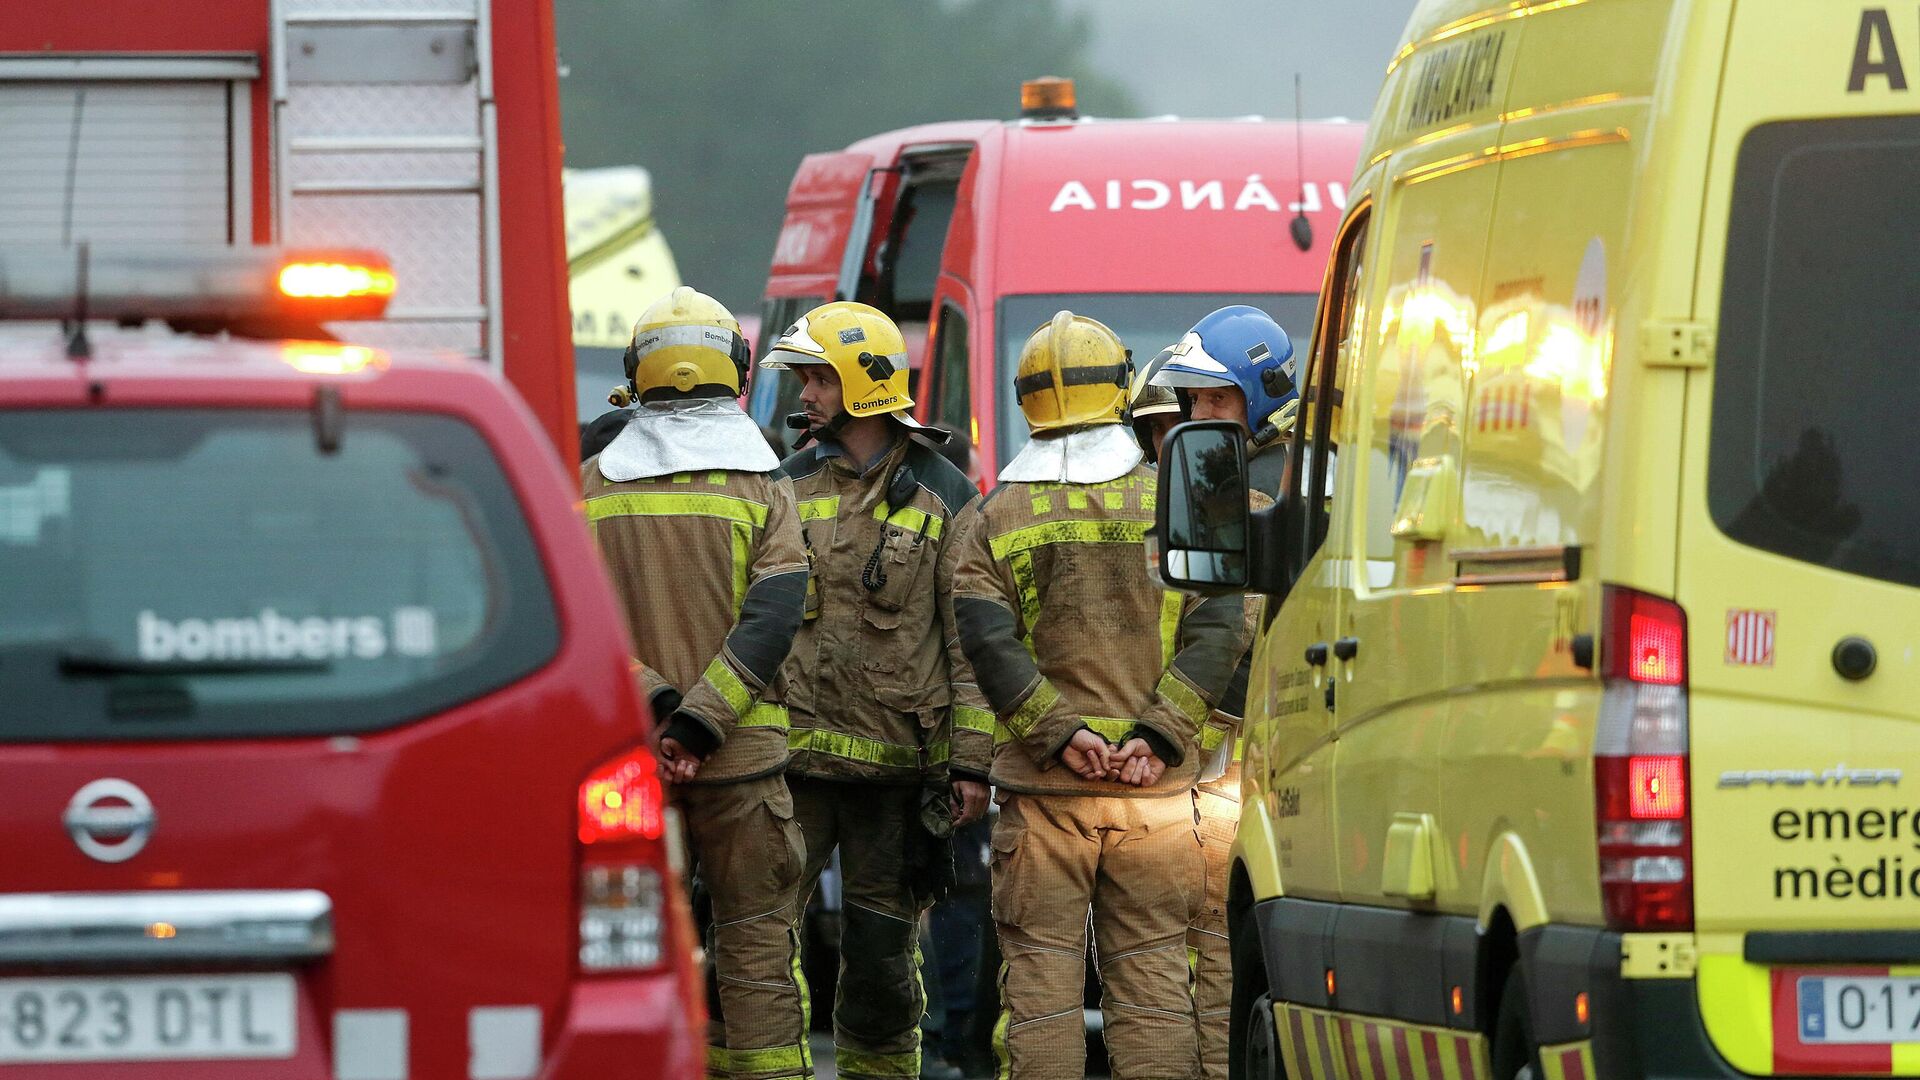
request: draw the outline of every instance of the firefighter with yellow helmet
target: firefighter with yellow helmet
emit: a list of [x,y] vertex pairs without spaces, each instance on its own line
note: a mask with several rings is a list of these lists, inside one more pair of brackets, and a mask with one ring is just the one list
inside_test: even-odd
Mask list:
[[1152,383],[1153,377],[1174,354],[1173,347],[1163,350],[1133,374],[1129,392],[1129,413],[1136,438],[1148,464],[1157,464],[1164,439],[1174,426],[1187,419],[1188,407],[1172,389]]
[[802,381],[802,448],[783,464],[794,485],[813,570],[805,620],[783,672],[784,701],[791,714],[789,783],[807,847],[803,897],[838,847],[842,874],[841,966],[834,1012],[836,1066],[841,1077],[887,1080],[921,1077],[921,1018],[926,1008],[915,949],[918,920],[952,875],[951,828],[985,814],[992,722],[960,652],[951,603],[957,516],[979,497],[976,488],[929,442],[946,434],[913,421],[905,341],[896,325],[878,309],[844,300],[812,309],[783,333],[762,364],[792,370]]
[[1021,352],[1014,388],[1034,438],[1002,471],[1000,486],[968,516],[953,602],[967,656],[997,717],[991,777],[1003,801],[992,839],[992,904],[1005,962],[996,1046],[1005,1074],[1018,1080],[1082,1077],[1081,1001],[1089,908],[1104,987],[1105,1037],[1115,1076],[1187,1077],[1196,1066],[1196,1033],[1186,948],[1186,931],[1200,897],[1202,857],[1191,793],[1202,759],[1199,735],[1240,657],[1243,601],[1235,595],[1189,603],[1157,586],[1148,569],[1144,538],[1154,518],[1155,480],[1126,424],[1131,368],[1128,355],[1111,329],[1065,310],[1033,332]]
[[708,1074],[730,1080],[779,1080],[811,1076],[804,983],[800,975],[797,930],[804,845],[785,778],[788,721],[784,710],[766,699],[802,620],[807,586],[807,562],[793,490],[755,423],[737,405],[749,355],[737,321],[720,302],[682,286],[652,305],[636,324],[629,355],[630,388],[638,403],[614,439],[581,466],[585,511],[624,610],[646,694],[659,721],[658,754],[686,829],[696,873],[712,900]]

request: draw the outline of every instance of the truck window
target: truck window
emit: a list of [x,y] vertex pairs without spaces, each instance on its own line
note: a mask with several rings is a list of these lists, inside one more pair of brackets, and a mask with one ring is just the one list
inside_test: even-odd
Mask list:
[[902,189],[879,265],[875,304],[897,322],[926,322],[930,317],[935,284],[954,210],[958,183],[957,165],[965,163],[963,158],[914,167]]
[[756,421],[774,429],[788,446],[798,433],[783,427],[784,416],[798,410],[799,380],[789,371],[759,369],[757,362],[799,316],[826,302],[823,297],[773,297],[765,300],[759,338],[752,351],[755,365],[750,375],[750,411]]
[[1716,352],[1709,452],[1709,505],[1716,524],[1736,541],[1806,562],[1901,584],[1920,585],[1920,501],[1912,497],[1913,478],[1920,473],[1920,446],[1909,430],[1920,411],[1920,387],[1909,371],[1920,332],[1920,310],[1910,273],[1912,238],[1920,228],[1920,116],[1776,122],[1753,128],[1741,145],[1734,181]]
[[960,438],[971,439],[973,426],[971,409],[968,337],[969,326],[965,314],[956,306],[947,304],[942,312],[935,349],[935,417],[939,424],[956,433]]
[[0,742],[282,736],[365,732],[423,718],[504,687],[545,664],[558,648],[557,624],[539,553],[486,440],[462,420],[422,414],[348,412],[337,450],[321,452],[308,410],[103,409],[0,412],[0,651]]

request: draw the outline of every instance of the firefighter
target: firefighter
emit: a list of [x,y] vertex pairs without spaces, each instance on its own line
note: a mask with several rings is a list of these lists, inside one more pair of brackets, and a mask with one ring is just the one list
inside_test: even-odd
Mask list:
[[1198,735],[1239,658],[1243,600],[1226,595],[1192,603],[1157,587],[1149,573],[1143,539],[1154,518],[1155,479],[1125,424],[1130,365],[1119,339],[1101,323],[1062,310],[1030,336],[1021,353],[1014,387],[1033,438],[1002,472],[998,489],[968,516],[954,602],[965,652],[997,717],[991,778],[1003,801],[991,842],[992,905],[1004,959],[996,1047],[1004,1073],[1018,1080],[1083,1076],[1081,1009],[1088,913],[1091,906],[1113,1076],[1120,1078],[1185,1078],[1196,1068],[1196,1036],[1185,935],[1198,900],[1203,864],[1191,791],[1201,763]]
[[1249,305],[1234,305],[1218,309],[1201,319],[1173,348],[1173,354],[1151,379],[1153,384],[1175,389],[1190,407],[1190,418],[1234,420],[1249,431],[1249,481],[1252,489],[1277,498],[1287,462],[1284,432],[1289,430],[1298,405],[1293,347],[1285,331],[1266,313]]
[[1151,464],[1157,464],[1161,447],[1168,432],[1186,418],[1187,406],[1173,390],[1150,381],[1173,355],[1173,348],[1163,350],[1133,375],[1129,392],[1129,412],[1134,432],[1146,461]]
[[841,301],[815,308],[793,324],[770,350],[763,366],[792,369],[800,378],[806,446],[783,463],[794,484],[812,568],[805,621],[783,671],[784,701],[791,713],[789,784],[807,845],[803,898],[838,847],[842,877],[841,965],[834,1011],[836,1067],[841,1077],[881,1079],[921,1076],[921,1022],[926,1002],[915,945],[918,921],[952,873],[951,828],[985,814],[992,726],[977,688],[953,685],[952,658],[960,656],[952,609],[955,518],[979,493],[931,442],[947,434],[912,420],[905,338],[889,318],[868,305]]
[[[1283,330],[1255,309],[1242,307],[1217,310],[1195,326],[1153,380],[1186,388],[1181,396],[1191,398],[1195,419],[1232,420],[1246,433],[1250,449],[1250,508],[1257,511],[1273,505],[1285,462],[1284,443],[1297,415],[1298,395],[1293,389],[1291,344]],[[1201,736],[1208,758],[1195,793],[1206,865],[1203,901],[1187,937],[1195,972],[1195,998],[1203,1080],[1227,1080],[1232,980],[1227,908],[1231,847],[1240,815],[1240,733],[1251,659],[1244,656]],[[1272,402],[1258,399],[1258,391],[1282,386],[1288,391],[1279,405],[1266,413],[1266,430],[1256,431],[1252,419]],[[1253,639],[1263,598],[1254,594],[1246,597],[1245,641]]]
[[697,875],[712,903],[708,1076],[747,1080],[811,1076],[804,982],[800,974],[797,928],[804,844],[784,776],[788,725],[784,710],[764,700],[801,624],[807,585],[806,555],[793,490],[760,432],[735,402],[746,374],[747,348],[734,318],[718,301],[682,286],[652,305],[637,323],[633,339],[634,415],[604,449],[582,466],[586,513],[623,606],[646,693],[662,726],[657,751],[686,829]]

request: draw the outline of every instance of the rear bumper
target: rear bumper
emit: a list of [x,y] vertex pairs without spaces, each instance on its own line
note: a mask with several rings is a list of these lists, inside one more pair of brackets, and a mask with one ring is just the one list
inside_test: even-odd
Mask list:
[[597,1080],[639,1072],[666,1080],[700,1080],[705,1074],[705,1031],[696,1030],[691,1008],[680,993],[680,980],[670,971],[653,976],[576,982],[569,999],[565,1023],[549,1053],[541,1080]]
[[[1693,977],[1624,979],[1621,974],[1621,934],[1587,928],[1553,927],[1522,935],[1521,946],[1527,969],[1536,1042],[1544,1047],[1590,1041],[1596,1078],[1707,1078],[1729,1080],[1745,1077],[1719,1054],[1706,1030]],[[1591,1024],[1578,1024],[1574,1001],[1581,991],[1589,995]]]

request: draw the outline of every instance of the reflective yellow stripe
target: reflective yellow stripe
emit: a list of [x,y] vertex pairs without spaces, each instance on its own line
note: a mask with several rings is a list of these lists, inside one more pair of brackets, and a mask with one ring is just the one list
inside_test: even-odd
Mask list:
[[787,729],[789,725],[789,713],[785,706],[763,702],[754,706],[744,717],[739,720],[737,726],[742,727],[767,727]]
[[1112,744],[1121,744],[1137,726],[1136,721],[1101,717],[1082,717],[1083,723],[1089,728]]
[[1170,672],[1162,676],[1156,687],[1156,692],[1165,697],[1197,725],[1203,725],[1208,717],[1210,710],[1201,696]]
[[805,1045],[789,1045],[768,1048],[747,1050],[731,1049],[725,1051],[731,1069],[735,1074],[746,1073],[799,1072],[804,1071],[809,1063]]
[[911,531],[919,532],[934,540],[939,540],[944,530],[944,519],[913,507],[904,507],[896,511],[890,511],[887,503],[883,500],[875,507],[873,515],[875,519],[898,525]]
[[[921,747],[895,744],[860,736],[811,728],[794,728],[789,731],[788,744],[791,752],[815,752],[854,761],[898,768],[918,768],[921,763]],[[949,744],[938,740],[926,748],[927,764],[945,763],[949,756]]]
[[1184,604],[1183,594],[1169,590],[1163,594],[1160,623],[1160,632],[1162,648],[1162,668],[1170,665],[1175,655],[1178,641],[1178,635]]
[[716,493],[622,492],[587,499],[587,514],[589,522],[615,516],[697,516],[718,518],[764,528],[768,518],[768,506],[748,500]]
[[799,520],[805,521],[834,518],[838,515],[839,496],[832,496],[805,500],[798,503]]
[[737,720],[746,714],[753,704],[753,694],[749,689],[720,658],[716,657],[703,673],[702,679],[722,697]]
[[1198,736],[1199,745],[1204,751],[1211,752],[1217,750],[1225,741],[1227,734],[1225,730],[1209,724],[1203,726],[1200,730]]
[[991,711],[970,706],[956,705],[953,709],[953,724],[956,729],[975,731],[991,735],[995,728],[995,718]]
[[734,613],[737,618],[744,605],[744,600],[750,584],[749,580],[752,558],[752,535],[751,526],[736,522],[732,527],[732,557]]
[[839,1074],[876,1077],[919,1077],[921,1054],[917,1051],[888,1054],[869,1053],[836,1047],[835,1061]]
[[1027,552],[1017,552],[1009,559],[1009,568],[1013,576],[1018,597],[1022,624],[1025,628],[1024,642],[1029,652],[1033,651],[1032,634],[1040,612],[1040,603],[1036,577],[1031,557]]
[[729,1057],[725,1048],[709,1046],[706,1050],[706,1064],[708,1077],[714,1080],[720,1080],[729,1076]]
[[1087,543],[1142,544],[1152,522],[1121,519],[1095,521],[1075,520],[1046,522],[1017,529],[990,540],[990,553],[997,559],[1056,543]]
[[1025,739],[1058,701],[1058,693],[1049,682],[1042,681],[1039,686],[1005,722],[1009,729],[1019,738]]

